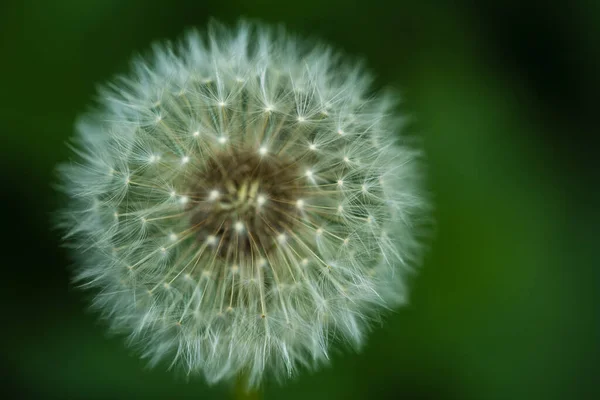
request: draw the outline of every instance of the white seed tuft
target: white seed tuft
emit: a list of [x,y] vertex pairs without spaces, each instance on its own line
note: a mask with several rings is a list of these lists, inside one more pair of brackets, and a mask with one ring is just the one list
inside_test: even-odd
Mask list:
[[135,61],[132,73],[101,90],[101,107],[78,123],[78,161],[61,166],[63,188],[71,200],[61,213],[60,224],[80,258],[75,277],[85,287],[97,290],[93,305],[102,312],[115,330],[126,333],[152,363],[165,360],[192,373],[202,373],[210,383],[246,374],[250,386],[258,386],[268,373],[282,379],[295,373],[299,367],[315,367],[328,360],[331,344],[344,342],[359,347],[372,323],[378,321],[384,311],[402,303],[406,297],[403,273],[419,265],[423,223],[428,205],[420,190],[419,152],[397,142],[400,128],[394,97],[385,91],[374,96],[369,74],[331,49],[244,21],[236,30],[214,25],[207,36],[189,32],[181,43],[156,45],[152,59]]

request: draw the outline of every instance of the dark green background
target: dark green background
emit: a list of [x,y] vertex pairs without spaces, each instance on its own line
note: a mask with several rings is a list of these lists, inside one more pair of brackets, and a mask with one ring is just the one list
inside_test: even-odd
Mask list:
[[3,390],[35,398],[109,399],[154,398],[226,399],[232,390],[226,384],[209,388],[199,378],[189,381],[160,367],[150,371],[123,344],[122,338],[107,338],[104,327],[86,308],[86,296],[69,286],[68,255],[59,246],[59,233],[51,231],[50,214],[59,201],[51,186],[54,166],[70,157],[64,143],[73,132],[73,119],[89,105],[97,84],[126,69],[132,53],[146,50],[153,39],[177,38],[186,27],[204,27],[210,15],[232,24],[240,15],[286,25],[293,31],[323,38],[351,54],[365,57],[381,83],[399,88],[405,97],[404,111],[414,116],[410,131],[422,136],[429,161],[430,188],[434,194],[438,232],[422,270],[412,282],[411,304],[390,316],[385,326],[375,329],[362,353],[345,352],[333,357],[333,365],[312,374],[304,373],[283,387],[268,383],[265,394],[267,399],[591,399],[597,396],[600,355],[598,232],[600,197],[598,166],[599,48],[600,8],[597,1],[525,2],[470,2],[314,0],[287,1],[5,0],[0,5],[0,176],[2,186],[0,261],[0,341]]

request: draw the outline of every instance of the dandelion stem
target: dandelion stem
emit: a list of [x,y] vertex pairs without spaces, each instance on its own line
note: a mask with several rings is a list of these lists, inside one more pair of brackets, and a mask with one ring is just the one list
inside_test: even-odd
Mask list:
[[247,382],[247,378],[245,374],[241,374],[237,377],[234,392],[234,400],[259,400],[263,398],[262,394],[262,390],[260,388],[248,389]]

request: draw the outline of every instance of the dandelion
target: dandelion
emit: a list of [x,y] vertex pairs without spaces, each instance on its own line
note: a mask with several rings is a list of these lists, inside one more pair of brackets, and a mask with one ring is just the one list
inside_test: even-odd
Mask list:
[[95,290],[93,303],[115,331],[127,333],[131,342],[152,365],[163,360],[190,373],[201,373],[211,383],[245,374],[249,387],[257,387],[267,374],[280,378],[293,375],[299,367],[314,368],[325,362],[336,343],[346,343],[358,348],[365,340],[365,334],[385,311],[406,301],[405,272],[419,262],[419,224],[426,204],[419,190],[418,152],[398,141],[401,120],[394,117],[396,102],[391,94],[372,95],[368,73],[326,46],[315,45],[256,24],[243,22],[235,30],[213,25],[206,36],[190,31],[180,43],[157,45],[150,60],[135,59],[132,72],[101,89],[99,107],[80,121],[75,151],[78,160],[60,167],[63,190],[71,200],[61,213],[60,224],[79,258],[75,280],[83,287]]

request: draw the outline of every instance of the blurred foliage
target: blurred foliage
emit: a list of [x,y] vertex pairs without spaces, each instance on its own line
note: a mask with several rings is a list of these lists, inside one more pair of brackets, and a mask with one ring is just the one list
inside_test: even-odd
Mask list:
[[413,116],[408,131],[422,137],[429,161],[429,185],[435,200],[438,231],[423,269],[412,280],[411,303],[374,330],[365,348],[358,354],[341,352],[333,357],[331,366],[311,374],[305,372],[284,387],[269,383],[265,389],[266,399],[543,399],[596,398],[600,340],[597,237],[599,218],[597,98],[600,89],[598,51],[600,8],[597,2],[472,2],[313,0],[294,2],[259,0],[152,1],[148,0],[4,0],[0,5],[0,178],[2,182],[3,268],[0,297],[3,314],[0,357],[4,390],[32,398],[106,399],[153,398],[230,398],[233,388],[225,385],[209,387],[201,380],[167,372],[164,366],[151,370],[123,345],[123,338],[109,338],[96,316],[86,311],[87,296],[69,286],[69,260],[49,219],[58,202],[52,186],[55,164],[70,157],[64,142],[72,135],[74,118],[87,108],[95,94],[95,85],[127,70],[131,54],[146,50],[154,39],[177,38],[186,27],[203,27],[211,16],[232,24],[241,15],[287,26],[300,34],[321,37],[349,53],[365,57],[379,84],[396,86],[404,95],[403,111]]

